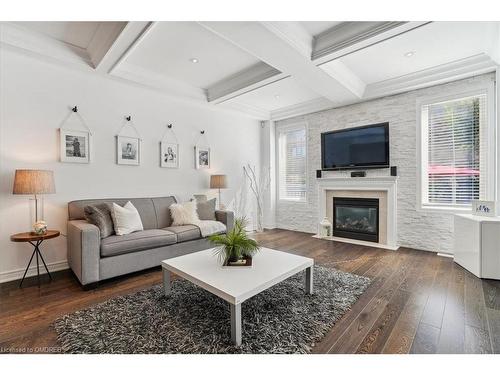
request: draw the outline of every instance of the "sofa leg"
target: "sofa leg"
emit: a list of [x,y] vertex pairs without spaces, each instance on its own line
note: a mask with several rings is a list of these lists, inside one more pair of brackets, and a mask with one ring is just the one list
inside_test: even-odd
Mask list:
[[93,282],[93,283],[82,285],[82,289],[85,291],[89,291],[95,289],[99,286],[99,282]]

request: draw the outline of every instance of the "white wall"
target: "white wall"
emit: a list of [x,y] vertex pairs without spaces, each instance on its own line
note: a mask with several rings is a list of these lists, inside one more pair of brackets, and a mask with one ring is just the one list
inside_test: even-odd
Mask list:
[[[12,186],[15,168],[54,169],[57,193],[45,197],[45,218],[51,228],[66,232],[67,202],[76,199],[114,197],[133,197],[175,195],[181,200],[187,200],[195,193],[208,192],[209,174],[218,172],[228,174],[229,188],[223,192],[223,201],[228,204],[242,181],[242,166],[246,163],[260,165],[260,122],[232,113],[219,111],[205,105],[197,105],[174,100],[154,91],[104,77],[93,72],[85,72],[46,62],[5,49],[0,49],[0,271],[0,281],[21,277],[32,250],[28,244],[11,243],[8,238],[13,233],[30,230],[29,203],[27,196],[12,196]],[[72,105],[78,105],[79,111],[93,131],[93,157],[90,164],[58,163],[58,128]],[[115,165],[115,135],[127,114],[131,116],[143,139],[140,167]],[[180,145],[180,166],[179,170],[159,168],[159,142],[167,123],[172,123]],[[201,129],[205,129],[212,152],[212,168],[208,170],[194,170],[194,143]],[[66,238],[62,236],[43,244],[45,259],[55,269],[66,267]]]
[[[326,131],[389,121],[390,125],[390,151],[391,165],[398,166],[398,203],[397,220],[399,245],[413,248],[433,251],[452,252],[453,221],[452,214],[417,211],[417,190],[416,178],[417,174],[416,145],[416,103],[418,99],[438,95],[446,95],[451,92],[466,91],[472,82],[490,82],[496,78],[494,73],[392,96],[276,122],[277,127],[299,121],[306,121],[308,125],[308,187],[306,203],[277,201],[277,227],[316,233],[318,217],[318,190],[315,170],[321,168],[321,155],[320,134]],[[369,170],[367,174],[388,174],[389,170]]]

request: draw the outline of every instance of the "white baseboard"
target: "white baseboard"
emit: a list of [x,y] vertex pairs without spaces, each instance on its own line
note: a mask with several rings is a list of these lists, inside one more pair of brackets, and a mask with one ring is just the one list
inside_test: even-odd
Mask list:
[[[0,273],[0,283],[4,283],[10,281],[16,280],[20,280],[25,272],[25,268],[9,271],[5,271]],[[66,269],[70,268],[66,259],[62,261],[54,262],[47,265],[50,273]],[[36,260],[33,266],[33,260],[27,273],[25,277],[37,276]],[[45,269],[42,262],[40,260],[40,274],[42,275],[46,273]]]

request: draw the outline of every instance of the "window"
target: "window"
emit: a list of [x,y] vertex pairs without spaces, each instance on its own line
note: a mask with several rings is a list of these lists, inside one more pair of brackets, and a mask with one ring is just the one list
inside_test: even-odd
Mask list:
[[488,95],[484,92],[477,94],[421,105],[421,172],[421,208],[469,208],[472,200],[477,199],[488,199],[491,195],[492,190],[489,185],[493,180],[489,173],[492,169],[489,165],[493,158],[488,152],[488,123],[487,99]]
[[301,201],[305,201],[306,197],[307,182],[306,178],[307,146],[307,132],[305,124],[289,126],[278,128],[278,147],[279,199],[284,200]]

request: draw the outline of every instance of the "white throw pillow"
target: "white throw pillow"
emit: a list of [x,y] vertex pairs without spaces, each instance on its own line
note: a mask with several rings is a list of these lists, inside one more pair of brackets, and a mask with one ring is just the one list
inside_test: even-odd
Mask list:
[[139,214],[137,210],[133,204],[129,201],[122,207],[113,202],[113,204],[111,212],[115,231],[117,235],[122,235],[131,233],[137,231],[143,231],[143,225]]
[[189,202],[172,204],[170,207],[171,217],[172,215],[173,222],[172,226],[178,226],[192,224],[196,225],[200,220],[198,216],[197,209],[197,201],[191,201]]

